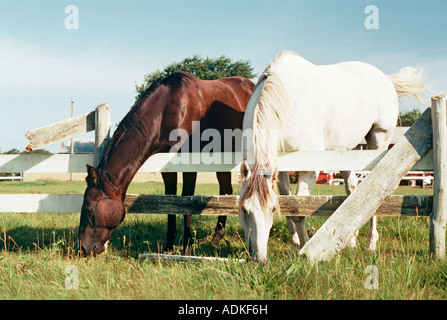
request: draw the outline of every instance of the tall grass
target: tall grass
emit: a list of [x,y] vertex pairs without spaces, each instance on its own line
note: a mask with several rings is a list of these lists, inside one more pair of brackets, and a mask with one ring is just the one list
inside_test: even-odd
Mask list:
[[[19,214],[0,214],[0,299],[233,299],[447,299],[447,262],[433,260],[428,253],[428,237],[429,223],[426,218],[378,218],[378,229],[380,238],[376,252],[372,253],[365,250],[368,227],[361,228],[357,248],[344,250],[330,262],[312,264],[304,257],[291,250],[286,219],[275,218],[269,243],[269,262],[266,267],[247,261],[243,263],[232,260],[225,262],[212,261],[198,262],[184,262],[141,260],[138,255],[145,252],[158,252],[166,235],[166,215],[129,214],[121,225],[113,234],[108,252],[97,257],[81,258],[76,255],[76,243],[79,214],[59,214],[45,213]],[[226,230],[226,235],[217,248],[210,245],[216,221],[216,217],[193,217],[192,227],[194,231],[195,242],[192,249],[195,255],[235,258],[248,258],[242,230],[236,217],[229,217]],[[0,187],[1,192],[7,193],[20,184],[22,192],[83,192],[84,183],[60,183],[30,184],[13,182],[10,189],[2,183]],[[132,186],[131,193],[162,193],[163,184],[141,184]],[[78,289],[67,289],[65,282],[70,275],[68,266],[75,266],[79,276]],[[368,266],[375,266],[378,271],[378,289],[368,289],[365,283],[369,277]],[[305,220],[309,233],[315,232],[326,220],[322,216]],[[343,187],[335,188],[318,187],[314,192],[321,194],[344,194]],[[197,193],[206,194],[217,194],[217,186],[201,185]],[[178,234],[176,250],[180,254],[182,239],[182,218],[178,217]],[[411,194],[417,191],[430,192],[411,188]],[[407,188],[398,191],[407,193]]]

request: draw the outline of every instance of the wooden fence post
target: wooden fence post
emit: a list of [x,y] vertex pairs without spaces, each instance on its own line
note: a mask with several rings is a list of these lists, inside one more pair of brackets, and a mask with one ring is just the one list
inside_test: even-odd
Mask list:
[[447,132],[446,99],[445,101],[446,93],[432,98],[432,115],[433,137],[434,182],[433,187],[433,211],[430,216],[430,253],[436,258],[442,259],[445,258],[445,244],[447,213],[447,155]]
[[101,161],[109,140],[110,136],[111,123],[110,120],[110,104],[106,103],[100,105],[96,107],[95,112],[95,142],[94,163],[95,168]]

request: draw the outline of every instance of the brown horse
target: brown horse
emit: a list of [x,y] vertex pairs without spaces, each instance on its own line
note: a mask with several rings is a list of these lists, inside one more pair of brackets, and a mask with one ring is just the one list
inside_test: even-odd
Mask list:
[[[184,72],[177,72],[152,84],[134,105],[119,125],[109,143],[100,164],[95,168],[87,165],[87,186],[82,207],[78,237],[80,242],[80,250],[82,255],[98,254],[104,251],[106,241],[110,239],[113,230],[119,226],[125,217],[124,201],[127,189],[138,170],[149,157],[156,153],[169,151],[178,141],[170,141],[170,133],[176,129],[183,129],[191,136],[194,130],[194,121],[200,121],[200,131],[210,128],[216,129],[222,134],[224,129],[232,129],[241,128],[246,106],[254,88],[254,84],[250,80],[240,77],[231,77],[215,80],[200,80]],[[163,249],[171,252],[176,236],[176,215],[168,215],[167,243]],[[162,173],[166,194],[177,194],[177,173]],[[182,195],[190,195],[194,194],[197,173],[184,173]],[[187,253],[192,240],[191,231],[191,215],[184,215],[183,253]],[[221,194],[232,194],[231,173],[223,172],[217,174]],[[224,234],[226,216],[219,216],[213,240],[214,245],[218,243]],[[235,151],[233,142],[230,150],[226,149],[221,151]]]

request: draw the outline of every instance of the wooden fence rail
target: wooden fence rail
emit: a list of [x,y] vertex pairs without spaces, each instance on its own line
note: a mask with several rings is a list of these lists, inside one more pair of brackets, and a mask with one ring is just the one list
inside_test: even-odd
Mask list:
[[[239,196],[235,195],[219,196],[203,196],[199,195],[189,196],[141,195],[127,194],[125,201],[125,206],[128,213],[160,214],[225,215],[238,215]],[[11,212],[72,213],[79,213],[83,200],[83,194],[0,194],[0,213]],[[318,196],[279,196],[280,206],[280,216],[330,216],[343,202],[348,197],[344,196],[330,196],[320,195]],[[420,195],[402,196],[396,195],[389,198],[380,206],[376,213],[377,216],[429,216],[433,207],[433,195]]]
[[[279,171],[312,171],[316,170],[331,171],[353,170],[358,171],[369,171],[390,151],[365,150],[367,151],[348,150],[350,151],[311,151],[287,153],[279,156],[278,161]],[[22,154],[20,155],[0,155],[0,172],[11,173],[17,172],[30,173],[55,173],[86,172],[86,165],[95,163],[94,154],[56,154],[52,155],[44,154]],[[138,172],[206,172],[227,171],[238,172],[240,153],[221,153],[217,155],[221,160],[211,164],[204,163],[201,159],[201,153],[191,153],[181,155],[183,163],[179,164],[171,160],[178,155],[171,153],[160,153],[152,156],[144,163]],[[412,171],[433,171],[433,152],[429,151],[425,156],[412,167]],[[233,159],[230,163],[227,159]]]
[[[95,131],[95,151],[93,161],[91,164],[97,165],[101,159],[110,136],[110,130],[111,126],[110,119],[110,107],[109,102],[96,107],[94,111],[64,120],[51,125],[46,126],[33,130],[29,131],[24,135],[31,141],[25,149],[28,151],[39,148],[52,143],[92,131]],[[3,172],[1,168],[0,172]]]

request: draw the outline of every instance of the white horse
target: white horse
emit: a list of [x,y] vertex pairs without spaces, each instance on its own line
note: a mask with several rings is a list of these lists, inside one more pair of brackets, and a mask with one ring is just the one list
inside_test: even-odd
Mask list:
[[[254,92],[248,104],[244,118],[243,127],[244,134],[251,130],[253,136],[243,147],[244,160],[241,165],[241,175],[244,180],[240,196],[240,210],[239,219],[245,231],[245,236],[251,257],[261,263],[267,263],[267,244],[275,210],[280,210],[275,190],[275,181],[279,179],[278,188],[281,195],[291,194],[288,173],[276,171],[275,164],[278,153],[281,149],[286,152],[297,151],[346,150],[355,148],[362,139],[366,139],[369,149],[387,149],[392,138],[398,115],[398,95],[416,95],[423,91],[425,87],[420,79],[421,70],[413,68],[403,68],[397,74],[386,76],[374,66],[360,62],[345,62],[332,65],[314,65],[295,53],[283,50],[269,65],[259,79]],[[286,217],[294,246],[299,249],[306,243],[304,217]],[[318,172],[299,172],[296,195],[309,195],[316,181]],[[350,194],[357,185],[357,177],[349,171],[341,173],[345,181],[346,192]],[[370,222],[370,228],[368,249],[374,250],[378,239],[375,216]],[[357,232],[351,241],[354,246]]]

